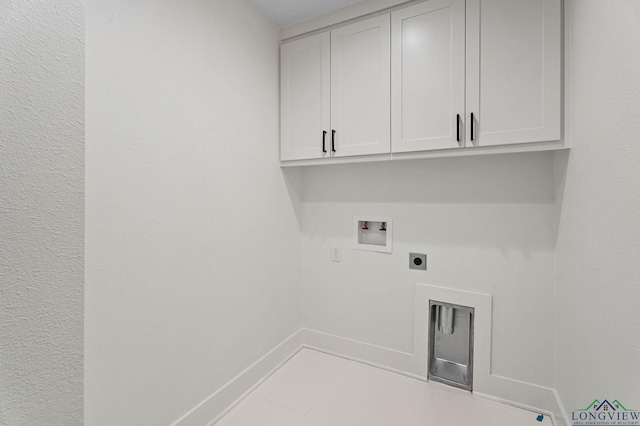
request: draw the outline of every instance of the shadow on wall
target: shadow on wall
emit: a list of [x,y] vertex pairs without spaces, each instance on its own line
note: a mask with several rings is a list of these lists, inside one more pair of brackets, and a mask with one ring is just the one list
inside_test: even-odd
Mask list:
[[555,215],[554,234],[556,238],[556,246],[559,232],[559,228],[561,220],[563,202],[565,190],[565,186],[569,160],[570,151],[566,150],[564,151],[559,151],[554,154],[554,188],[555,210]]
[[[516,253],[529,259],[533,251],[547,252],[554,249],[556,237],[555,231],[554,154],[550,152],[530,152],[526,153],[394,161],[305,167],[303,171],[302,182],[303,230],[305,235],[340,236],[344,238],[350,235],[350,222],[353,214],[378,214],[391,216],[398,220],[394,233],[394,240],[413,246],[424,246],[425,241],[441,247],[497,249],[500,257],[511,258]],[[334,224],[321,231],[313,229],[328,218]],[[336,225],[343,222],[342,228],[338,229]]]
[[497,203],[506,204],[554,204],[554,156],[550,151],[525,153],[378,162],[335,165],[307,166],[303,171],[302,202],[410,203],[487,204]]
[[301,229],[302,224],[301,217],[301,209],[300,205],[302,198],[303,169],[299,168],[285,168],[281,169],[291,203],[291,205],[296,217],[299,229]]

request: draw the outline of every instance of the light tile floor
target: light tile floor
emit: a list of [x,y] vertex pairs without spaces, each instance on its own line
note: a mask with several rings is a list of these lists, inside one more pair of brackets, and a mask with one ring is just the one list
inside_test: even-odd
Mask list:
[[218,422],[216,426],[390,426],[552,426],[551,419],[546,415],[541,422],[537,420],[538,414],[475,397],[469,393],[438,384],[428,383],[308,349],[302,349]]

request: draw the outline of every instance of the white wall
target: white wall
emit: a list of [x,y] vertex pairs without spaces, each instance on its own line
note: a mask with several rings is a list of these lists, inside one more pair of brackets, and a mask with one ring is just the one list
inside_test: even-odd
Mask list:
[[[303,225],[303,298],[305,327],[399,351],[413,353],[413,327],[414,289],[417,282],[493,295],[492,374],[552,387],[554,379],[553,321],[554,226],[553,156],[549,153],[527,153],[521,154],[313,167],[304,169],[302,221]],[[357,215],[385,215],[393,217],[393,254],[352,250],[352,216]],[[428,255],[427,272],[408,270],[408,252],[422,252]],[[330,262],[331,245],[342,245],[344,257],[341,263]]]
[[278,153],[279,97],[278,30],[245,1],[95,0],[87,8],[87,35],[86,262],[85,421],[87,425],[115,425],[168,424],[180,417],[300,327],[300,231],[296,214],[299,204],[280,171]]
[[638,301],[640,297],[640,165],[640,3],[632,0],[606,1],[580,0],[571,2],[571,54],[572,148],[568,160],[563,156],[557,157],[559,226],[557,249],[557,387],[567,411],[584,408],[594,399],[617,399],[631,409],[640,407],[640,353]]
[[[413,285],[418,282],[489,293],[494,295],[493,374],[554,387],[554,345],[549,333],[556,323],[555,384],[568,410],[580,408],[595,398],[615,398],[632,405],[640,401],[637,329],[640,325],[637,313],[640,235],[638,183],[640,94],[640,7],[633,1],[600,2],[589,0],[571,1],[571,62],[573,147],[570,156],[545,153],[305,168],[302,206],[278,168],[278,32],[243,1],[93,1],[87,10],[86,311],[86,425],[165,424],[175,420],[300,327],[299,263],[303,262],[304,326],[400,351],[412,352]],[[0,383],[0,424],[80,424],[82,420],[83,129],[83,1],[1,3],[0,8],[0,215],[0,304]],[[392,215],[396,226],[393,255],[350,250],[352,214]],[[407,252],[428,252],[428,272],[408,271]],[[343,263],[329,261],[329,246],[343,246]],[[554,253],[557,264],[555,317],[554,322]],[[295,187],[299,182],[294,171],[287,173]]]
[[82,423],[83,399],[82,342],[83,336],[84,104],[84,0],[26,0],[0,2],[0,425],[77,425]]

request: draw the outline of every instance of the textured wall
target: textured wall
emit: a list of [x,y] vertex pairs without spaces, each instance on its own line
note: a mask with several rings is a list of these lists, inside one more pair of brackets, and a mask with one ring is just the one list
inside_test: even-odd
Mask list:
[[82,423],[83,364],[83,236],[84,196],[84,2],[80,0],[23,0],[0,2],[0,425],[73,425]]
[[289,195],[287,183],[279,167],[278,137],[279,119],[279,31],[245,0],[97,0],[87,3],[86,271],[85,418],[86,425],[163,425],[176,420],[296,331],[300,325],[300,232],[296,216],[297,200]]
[[640,339],[640,318],[638,304],[640,297],[640,148],[638,141],[640,130],[640,2],[629,0],[606,1],[578,0],[571,2],[571,55],[572,147],[568,160],[563,156],[557,157],[559,225],[557,253],[557,388],[568,411],[583,408],[595,399],[617,399],[629,408],[640,408]]

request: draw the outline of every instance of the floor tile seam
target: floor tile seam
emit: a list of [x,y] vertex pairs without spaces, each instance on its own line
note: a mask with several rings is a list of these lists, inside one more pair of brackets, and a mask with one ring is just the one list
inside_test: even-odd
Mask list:
[[[306,410],[302,410],[298,407],[294,407],[275,399],[271,398],[268,393],[264,393],[264,394],[260,392],[260,387],[256,388],[251,394],[255,396],[276,404],[283,407],[305,416],[311,410],[318,400],[326,391],[337,378],[342,371],[346,366],[346,360],[339,358],[342,365],[336,370],[332,379],[324,386],[322,390],[314,400],[310,407]],[[323,356],[334,358],[338,358],[321,352],[312,350],[313,352],[317,352]],[[281,368],[281,369],[286,367],[286,362]]]
[[[297,405],[292,404],[290,405],[279,399],[278,395],[272,396],[272,392],[265,390],[265,386],[268,386],[282,371],[287,370],[292,365],[291,362],[296,360],[296,358],[301,351],[308,350],[324,358],[335,358],[339,360],[339,365],[321,368],[322,370],[327,369],[328,376],[335,375],[336,377],[344,367],[346,360],[323,353],[312,349],[300,348],[300,350],[269,377],[259,386],[254,389],[251,393],[270,401],[293,410],[299,413],[305,413],[309,410],[303,409]],[[313,366],[309,364],[308,360],[301,362],[298,360],[296,367],[299,374],[309,370],[314,371]],[[281,384],[289,385],[289,379],[282,382],[283,378],[279,377]],[[322,393],[335,377],[321,388]]]
[[331,380],[327,384],[322,391],[315,399],[300,421],[302,425],[302,423],[306,419],[308,415],[313,409],[317,403],[327,391],[336,381],[340,375],[344,370],[347,366],[346,362],[345,364],[340,367],[340,368]]
[[378,371],[395,375],[404,378],[429,385],[430,381],[425,378],[420,377],[400,370],[392,369],[388,368],[383,365],[372,364],[362,360],[355,359],[349,358],[351,357],[337,355],[316,350],[317,349],[310,348],[311,350],[315,350],[318,352],[324,353],[327,355],[342,359],[348,363],[349,363],[376,371]]
[[[365,374],[381,374],[385,381],[389,378],[393,380],[400,379],[407,382],[401,383],[399,381],[399,386],[404,389],[406,389],[405,385],[406,383],[425,385],[424,391],[426,395],[423,401],[427,406],[427,407],[424,419],[427,422],[422,425],[425,426],[443,426],[432,422],[433,412],[433,407],[436,391],[428,383],[421,380],[392,371],[389,371],[385,369],[355,361],[350,362],[357,367],[361,367],[368,372]],[[413,393],[413,390],[409,392]],[[485,425],[477,425],[481,426]]]
[[387,370],[387,369],[352,360],[346,360],[356,367],[360,367],[364,369],[372,372],[375,374],[387,375],[390,377],[404,381],[413,385],[424,386],[428,390],[431,395],[433,395],[436,389],[433,388],[429,382],[422,380],[418,378],[405,375],[399,372]]
[[433,389],[428,382],[415,377],[410,376],[400,373],[402,372],[391,371],[379,366],[367,364],[367,363],[352,359],[322,352],[320,351],[316,351],[328,356],[341,359],[345,361],[345,365],[341,368],[340,372],[336,375],[322,393],[317,399],[309,410],[310,412],[322,395],[326,393],[329,388],[336,382],[341,375],[344,376],[346,370],[350,367],[364,370],[368,374],[380,374],[384,376],[388,375],[395,379],[395,378],[399,378],[402,380],[406,380],[415,384],[426,385],[428,392],[428,398],[429,410],[431,409],[435,396],[436,389]]
[[434,408],[436,392],[432,390],[430,393],[429,404],[428,404],[426,420],[427,420],[425,426],[438,426],[434,423],[437,419],[433,420],[434,414]]
[[[391,375],[414,380],[418,382],[428,383],[413,377],[407,376],[375,366],[360,362],[344,357],[337,356],[319,351],[315,351],[330,357],[339,358],[346,362],[328,383],[323,390],[314,401],[301,420],[302,424],[322,397],[335,383],[345,372],[346,368],[350,366],[357,368],[359,367],[372,372],[390,373]],[[475,404],[478,403],[482,404],[485,400],[472,394],[455,392],[451,389],[444,389],[432,388],[429,394],[429,401],[428,416],[433,422],[434,408],[436,401],[436,395],[440,394],[440,396],[448,399],[454,397],[462,397],[471,401]],[[488,404],[489,406],[502,407],[506,405],[491,401],[494,404]],[[506,406],[512,409],[512,412],[518,412],[521,410],[507,405]],[[293,410],[298,413],[302,411]],[[428,422],[427,426],[432,426]]]
[[[467,399],[475,404],[478,403],[482,404],[484,400],[470,393],[462,392],[457,392],[457,390],[447,389],[440,389],[436,388],[430,388],[429,397],[428,417],[433,422],[434,406],[438,394],[442,397],[448,399],[452,397],[461,397]],[[341,369],[340,373],[344,374],[344,370],[350,365],[358,368],[358,367],[375,372],[389,373],[394,376],[398,376],[407,379],[415,380],[417,382],[428,383],[413,377],[407,376],[375,366],[353,360],[348,358],[336,357],[344,359],[346,363]],[[337,374],[332,380],[305,415],[304,420],[320,398],[338,378],[341,374]],[[488,406],[498,407],[502,407],[506,405],[495,402]],[[507,405],[514,413],[521,411],[515,407],[511,407]],[[428,422],[426,426],[431,426]],[[332,356],[330,353],[325,355]]]
[[286,409],[302,416],[306,415],[305,414],[305,413],[280,402],[270,399],[267,397],[260,395],[249,395],[263,400],[264,400],[270,403],[272,403],[278,406]]
[[541,414],[536,411],[529,410],[503,403],[502,402],[484,398],[476,395],[471,392],[462,391],[455,388],[441,388],[439,387],[433,390],[447,399],[451,396],[457,397],[471,401],[475,404],[479,404],[494,407],[499,407],[506,410],[514,412],[523,413],[523,412],[530,413]]
[[[477,408],[489,410],[492,414],[499,415],[505,415],[506,413],[518,416],[523,416],[523,421],[525,415],[537,415],[540,413],[515,407],[495,401],[487,400],[472,394],[466,395],[453,390],[445,389],[437,389],[434,392],[431,404],[429,408],[430,416],[435,412],[433,404],[434,404],[437,396],[448,400],[452,398],[461,398],[466,400],[470,404],[466,409]],[[534,424],[534,420],[528,421],[527,419],[527,424]],[[545,419],[551,420],[552,417],[545,415]],[[505,410],[504,413],[500,413],[500,410]],[[552,421],[550,426],[554,425]],[[484,424],[480,426],[485,426]]]

